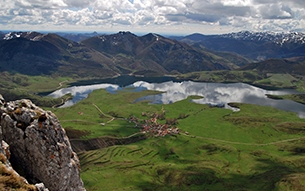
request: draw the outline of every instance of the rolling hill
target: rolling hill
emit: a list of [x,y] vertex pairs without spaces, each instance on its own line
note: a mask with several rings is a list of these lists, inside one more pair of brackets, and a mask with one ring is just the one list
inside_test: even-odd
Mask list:
[[293,75],[300,75],[304,76],[305,74],[305,57],[292,57],[294,58],[280,59],[270,59],[260,62],[248,64],[247,66],[241,68],[241,70],[255,70],[265,74],[272,73],[290,74]]

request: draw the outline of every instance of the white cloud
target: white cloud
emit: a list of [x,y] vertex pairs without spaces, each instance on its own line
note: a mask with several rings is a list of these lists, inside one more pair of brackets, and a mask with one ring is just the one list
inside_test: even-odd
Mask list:
[[15,0],[15,6],[18,7],[33,9],[33,8],[36,9],[54,9],[63,8],[67,6],[68,5],[61,0]]
[[[64,3],[69,7],[74,7],[83,8],[89,6],[92,1],[92,0],[63,0]],[[93,0],[94,1],[96,0]]]
[[[305,8],[305,0],[112,0],[110,1],[102,0],[3,0],[0,3],[0,28],[7,29],[29,26],[27,28],[39,29],[46,26],[50,29],[57,28],[69,30],[71,28],[86,28],[86,26],[90,26],[89,30],[104,30],[108,27],[120,26],[128,30],[145,30],[145,28],[150,31],[160,29],[163,24],[166,31],[181,29],[179,32],[194,30],[197,32],[208,33],[207,29],[213,32],[220,32],[232,30],[275,30],[279,31],[284,30],[304,30]],[[23,31],[23,28],[18,29]]]
[[285,5],[279,4],[266,4],[268,5],[263,5],[259,7],[259,11],[263,19],[288,19],[293,18],[294,14],[291,8]]

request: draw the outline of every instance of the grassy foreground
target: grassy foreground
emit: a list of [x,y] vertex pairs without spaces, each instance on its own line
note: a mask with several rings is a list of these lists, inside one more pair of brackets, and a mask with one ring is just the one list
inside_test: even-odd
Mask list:
[[80,139],[89,140],[93,138],[110,137],[123,138],[140,131],[124,119],[132,115],[140,119],[146,119],[140,114],[144,112],[157,113],[165,110],[165,119],[157,121],[164,124],[167,119],[177,119],[177,125],[181,131],[181,135],[158,137],[147,135],[147,139],[127,145],[119,145],[78,153],[81,163],[82,170],[81,175],[87,190],[223,190],[305,190],[305,120],[298,118],[296,114],[282,111],[267,107],[245,104],[234,104],[242,110],[237,112],[219,108],[211,108],[205,105],[201,105],[190,102],[190,98],[173,104],[163,105],[153,105],[146,102],[132,103],[136,98],[157,92],[140,92],[120,91],[114,95],[102,90],[97,90],[90,94],[88,98],[71,107],[53,110],[59,118],[63,127],[80,131]]

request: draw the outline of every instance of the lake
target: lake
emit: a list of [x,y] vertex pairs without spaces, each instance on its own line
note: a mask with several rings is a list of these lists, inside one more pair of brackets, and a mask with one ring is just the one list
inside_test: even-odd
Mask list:
[[94,90],[99,89],[106,89],[108,92],[113,93],[127,88],[131,91],[154,90],[162,92],[161,94],[146,96],[136,100],[135,101],[149,100],[151,104],[168,104],[183,100],[190,96],[200,96],[203,98],[197,99],[193,99],[192,101],[199,104],[207,104],[231,109],[237,111],[237,110],[228,106],[227,103],[233,102],[254,104],[272,107],[287,111],[291,111],[297,113],[300,118],[305,118],[305,105],[289,100],[276,100],[267,98],[266,94],[276,95],[295,94],[301,93],[293,89],[267,90],[243,83],[210,83],[187,81],[167,81],[172,78],[164,78],[162,79],[158,78],[158,82],[151,80],[151,81],[140,78],[134,78],[121,81],[116,79],[111,82],[111,80],[99,81],[94,82],[98,84],[88,85],[82,85],[76,84],[73,86],[55,91],[48,95],[56,98],[60,97],[70,92],[74,97],[73,99],[68,101],[60,107],[68,107],[85,98]]

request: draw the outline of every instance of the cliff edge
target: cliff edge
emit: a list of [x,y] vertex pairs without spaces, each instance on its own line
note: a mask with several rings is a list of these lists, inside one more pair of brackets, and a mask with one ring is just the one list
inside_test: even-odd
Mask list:
[[38,107],[29,100],[24,99],[10,102],[6,102],[0,94],[0,139],[8,143],[10,150],[10,161],[13,167],[16,171],[27,179],[27,181],[33,184],[42,183],[51,191],[84,191],[85,189],[82,181],[80,177],[80,164],[77,155],[72,149],[68,138],[64,129],[62,128],[58,119],[52,112],[44,110]]

